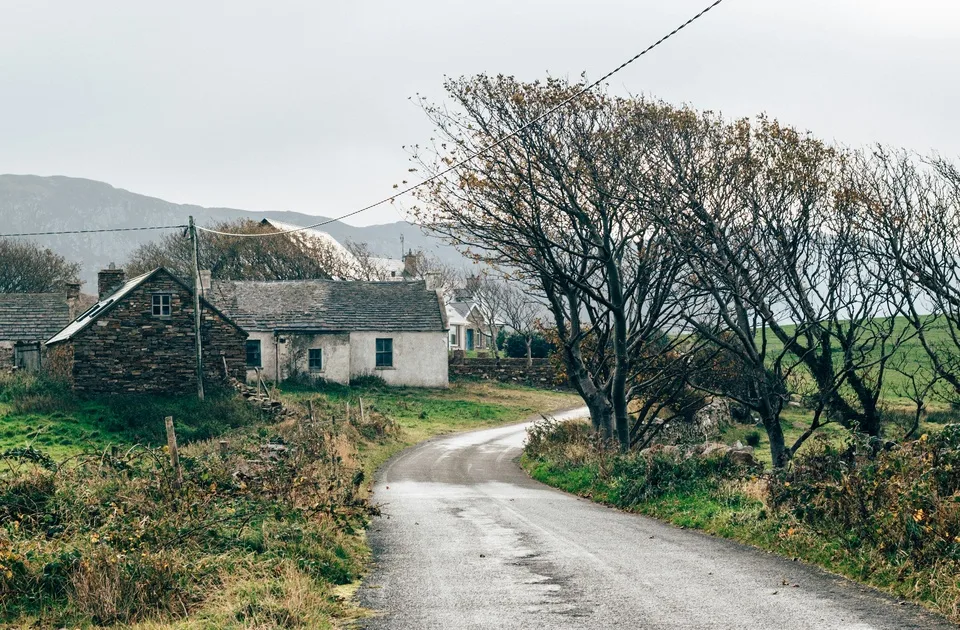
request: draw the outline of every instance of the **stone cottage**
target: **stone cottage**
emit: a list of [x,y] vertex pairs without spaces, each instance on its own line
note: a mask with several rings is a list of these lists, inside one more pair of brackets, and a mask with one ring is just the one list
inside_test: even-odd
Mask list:
[[0,293],[0,369],[13,368],[36,370],[43,366],[45,355],[43,343],[70,322],[86,307],[94,302],[96,298],[80,294],[80,283],[66,284],[66,292],[40,293]]
[[[67,376],[77,391],[93,393],[134,393],[167,394],[193,393],[197,390],[193,294],[190,287],[163,268],[126,280],[121,269],[108,269],[101,271],[98,278],[99,301],[46,342],[52,370]],[[245,331],[205,299],[201,299],[201,334],[205,383],[222,381],[226,373],[241,380],[245,375]]]
[[265,380],[282,381],[292,377],[318,378],[344,384],[358,376],[375,374],[391,385],[442,387],[448,386],[448,329],[442,297],[423,282],[298,280],[294,281],[213,281],[207,296],[213,304],[248,332],[246,359],[248,378],[255,378],[258,370]]

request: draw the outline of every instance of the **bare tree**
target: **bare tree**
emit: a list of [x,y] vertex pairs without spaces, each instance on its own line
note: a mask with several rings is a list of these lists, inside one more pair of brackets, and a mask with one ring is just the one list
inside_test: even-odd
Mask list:
[[884,257],[898,272],[892,276],[901,297],[899,313],[909,322],[939,379],[949,384],[950,392],[944,392],[951,400],[960,401],[960,172],[954,164],[940,157],[922,161],[907,153],[878,147],[873,153],[859,156],[858,194],[869,211],[864,213],[864,223],[878,254]]
[[536,332],[537,324],[544,309],[543,303],[531,297],[529,289],[515,283],[508,283],[504,285],[502,304],[503,323],[518,334],[523,336],[526,344],[526,351],[527,365],[532,366],[532,345]]
[[503,318],[506,305],[508,288],[506,282],[488,271],[469,276],[465,280],[463,289],[472,296],[477,310],[483,321],[483,326],[487,329],[487,333],[490,338],[491,347],[495,359],[499,360],[498,336],[500,323]]
[[[231,280],[266,280],[327,279],[343,271],[339,258],[325,249],[305,246],[300,240],[283,235],[260,238],[233,237],[201,232],[199,243],[199,263],[202,268],[209,269],[214,277]],[[131,273],[142,273],[161,266],[182,277],[191,278],[192,258],[189,239],[178,233],[163,236],[157,241],[140,246],[133,252],[127,266]],[[214,225],[215,230],[233,233],[262,234],[276,232],[274,227],[256,222],[242,220]]]
[[7,239],[0,239],[0,293],[42,293],[63,291],[65,284],[78,282],[80,264],[69,262],[63,257],[49,249],[42,248],[30,242]]
[[[544,297],[554,320],[567,375],[589,408],[594,427],[627,449],[631,443],[631,421],[627,405],[641,384],[629,381],[645,358],[647,345],[675,324],[677,311],[670,294],[680,267],[662,231],[648,219],[648,203],[628,185],[628,173],[638,170],[638,153],[627,130],[635,117],[659,117],[662,107],[590,93],[535,125],[529,126],[475,160],[477,169],[444,176],[422,195],[416,214],[422,223],[455,243],[471,257],[494,267],[518,270]],[[417,149],[413,158],[429,173],[438,173],[452,162],[524,125],[582,88],[559,81],[525,84],[506,77],[476,77],[449,81],[446,86],[452,106],[424,106],[437,128],[437,144]]]
[[375,255],[367,243],[348,241],[345,246],[353,257],[355,262],[347,276],[352,279],[370,281],[385,281],[391,279],[390,270],[384,259]]

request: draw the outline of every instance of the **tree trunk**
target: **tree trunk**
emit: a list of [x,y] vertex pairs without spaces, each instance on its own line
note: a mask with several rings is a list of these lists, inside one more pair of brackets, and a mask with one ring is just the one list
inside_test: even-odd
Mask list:
[[527,335],[526,340],[526,352],[527,366],[531,368],[533,364],[532,361],[532,337]]
[[493,352],[494,357],[499,363],[499,352],[497,340],[497,331],[495,323],[490,323],[489,327],[491,338],[491,345]]
[[785,440],[779,418],[772,414],[763,414],[762,421],[769,440],[771,457],[773,463],[773,467],[778,469],[786,466],[790,459],[788,451],[785,445]]

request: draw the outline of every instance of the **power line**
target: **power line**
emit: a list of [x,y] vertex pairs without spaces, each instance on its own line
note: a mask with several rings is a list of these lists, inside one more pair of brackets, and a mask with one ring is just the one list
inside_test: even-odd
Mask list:
[[698,13],[626,61],[547,111],[492,143],[470,154],[466,157],[416,184],[407,187],[390,196],[352,212],[308,226],[268,233],[253,233],[243,234],[223,232],[197,226],[196,229],[210,233],[235,237],[261,237],[295,233],[323,226],[364,212],[390,202],[431,182],[463,166],[472,160],[501,145],[533,125],[543,120],[590,91],[643,56],[659,46],[723,2],[725,0],[716,0]]
[[148,230],[162,230],[187,229],[188,225],[174,225],[172,226],[152,226],[124,228],[110,228],[82,230],[53,231],[0,234],[0,238],[14,237],[35,236],[60,235],[117,232],[139,231]]

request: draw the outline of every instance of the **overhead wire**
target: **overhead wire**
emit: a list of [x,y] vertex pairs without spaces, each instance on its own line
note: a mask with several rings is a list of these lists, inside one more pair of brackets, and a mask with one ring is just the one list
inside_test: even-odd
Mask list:
[[0,234],[0,238],[15,237],[81,234],[139,231],[148,230],[163,230],[184,229],[188,227],[187,225],[173,225],[169,226],[151,226],[120,228],[111,228],[76,230],[50,231]]
[[400,190],[390,196],[348,213],[307,226],[273,232],[245,233],[232,233],[196,226],[197,230],[225,236],[249,238],[254,237],[265,237],[296,233],[324,226],[362,213],[383,205],[426,185],[467,164],[474,159],[499,146],[525,130],[550,116],[592,90],[608,79],[650,52],[721,4],[725,0],[715,0],[705,8],[632,57],[537,117],[491,143],[469,154],[465,157],[421,181]]

